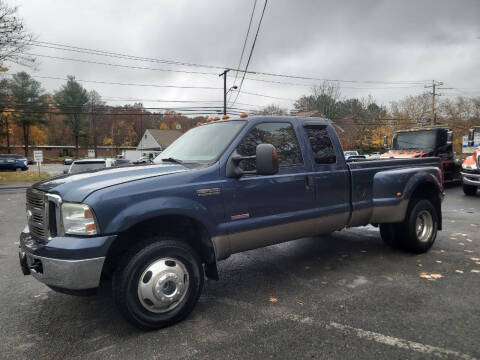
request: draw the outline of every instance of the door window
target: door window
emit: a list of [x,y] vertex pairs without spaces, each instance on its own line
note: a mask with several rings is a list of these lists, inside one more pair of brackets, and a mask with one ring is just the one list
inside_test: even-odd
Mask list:
[[[251,129],[249,133],[244,138],[237,148],[237,153],[242,156],[254,156],[256,152],[256,146],[263,143],[271,144],[275,146],[278,152],[279,162],[280,167],[284,167],[298,165],[302,165],[303,163],[301,152],[295,132],[291,123],[263,123],[258,125]],[[247,171],[252,171],[256,169],[256,164],[255,159],[241,160],[239,165],[242,170]]]
[[329,164],[336,163],[336,158],[335,151],[326,126],[308,126],[305,128],[307,135],[308,139],[317,164]]

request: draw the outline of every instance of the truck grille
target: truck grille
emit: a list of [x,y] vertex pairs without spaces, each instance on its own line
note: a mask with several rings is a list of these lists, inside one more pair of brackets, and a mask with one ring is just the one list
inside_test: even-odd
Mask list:
[[29,188],[26,193],[26,209],[28,214],[32,213],[28,218],[28,222],[30,233],[33,237],[38,238],[42,240],[47,240],[48,236],[46,216],[46,212],[47,204],[44,193],[33,189]]

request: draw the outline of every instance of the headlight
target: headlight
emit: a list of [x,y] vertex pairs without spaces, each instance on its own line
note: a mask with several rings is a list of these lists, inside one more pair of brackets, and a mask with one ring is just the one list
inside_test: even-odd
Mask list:
[[476,163],[471,164],[467,164],[463,163],[462,166],[463,169],[470,170],[476,170],[477,168],[477,167]]
[[88,205],[83,204],[71,203],[62,203],[62,215],[64,230],[65,234],[88,235],[93,235],[97,234],[97,227],[93,212]]

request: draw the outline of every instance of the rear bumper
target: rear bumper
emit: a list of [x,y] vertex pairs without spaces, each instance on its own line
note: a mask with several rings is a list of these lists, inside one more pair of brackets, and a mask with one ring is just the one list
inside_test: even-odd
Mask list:
[[463,172],[461,173],[462,177],[462,180],[463,184],[476,186],[480,186],[480,172],[479,174],[467,173]]
[[[109,246],[116,236],[85,238],[72,237],[64,238],[53,238],[49,243],[43,244],[31,237],[27,228],[20,234],[20,247],[19,254],[20,266],[24,275],[31,275],[41,282],[52,287],[70,290],[83,290],[95,288],[99,286],[101,276],[106,254]],[[67,243],[71,246],[60,248],[56,246]],[[83,243],[83,247],[79,245]]]

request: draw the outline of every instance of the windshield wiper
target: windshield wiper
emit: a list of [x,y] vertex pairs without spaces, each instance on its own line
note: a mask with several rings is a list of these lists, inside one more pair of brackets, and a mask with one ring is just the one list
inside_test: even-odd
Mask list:
[[170,158],[164,158],[160,160],[163,162],[170,162],[179,164],[183,164],[183,161],[172,157],[168,157]]

